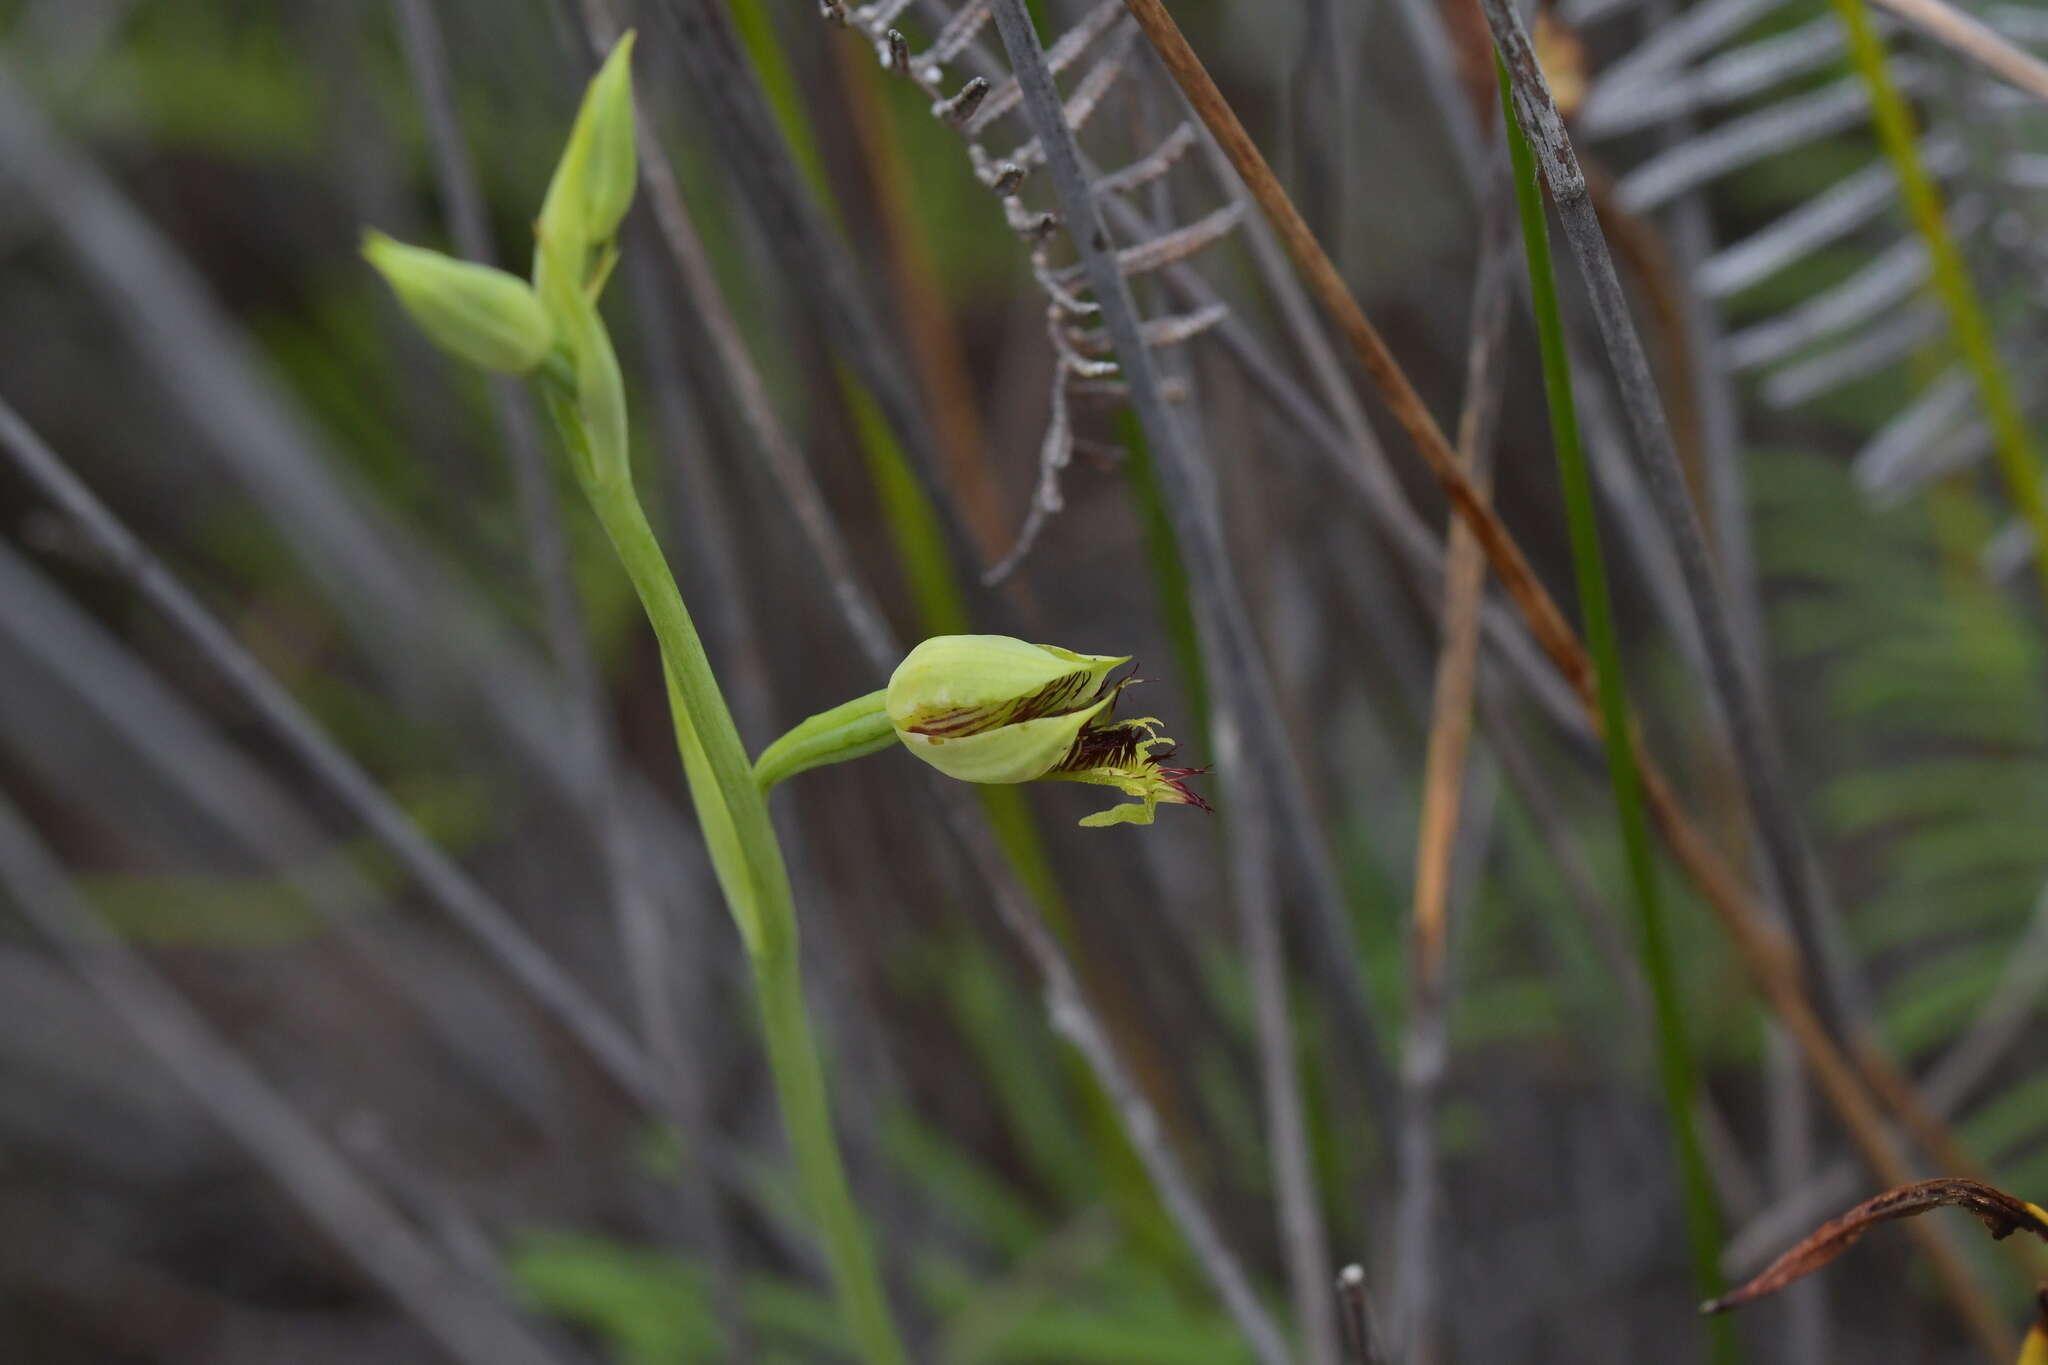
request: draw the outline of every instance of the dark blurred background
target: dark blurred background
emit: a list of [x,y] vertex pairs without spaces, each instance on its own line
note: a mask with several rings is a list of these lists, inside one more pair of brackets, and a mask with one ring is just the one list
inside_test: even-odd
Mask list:
[[[1114,397],[1076,391],[1063,503],[1000,587],[980,583],[1027,521],[1056,383],[1045,288],[954,128],[810,0],[480,1],[3,0],[0,6],[0,399],[12,409],[0,462],[0,1362],[429,1362],[451,1357],[393,1277],[560,1364],[851,1360],[788,1163],[741,952],[688,813],[651,635],[530,400],[436,354],[356,253],[363,227],[525,270],[539,200],[602,37],[638,25],[637,81],[684,219],[636,207],[607,309],[628,375],[641,484],[751,749],[808,714],[879,686],[768,455],[776,440],[807,469],[897,637],[987,630],[1140,660],[1143,703],[1198,765],[1215,759],[1184,576],[1134,424]],[[1566,0],[1541,28],[1773,730],[1823,900],[1829,977],[1985,1173],[2023,1197],[2048,1198],[2048,713],[2032,557],[1830,11],[1820,0]],[[1445,1073],[1418,1111],[1409,926],[1441,607],[1442,498],[1279,259],[1229,171],[1197,136],[1111,230],[1125,246],[1201,220],[1230,228],[1133,279],[1148,317],[1227,303],[1227,320],[1156,352],[1221,515],[1310,824],[1276,834],[1293,1038],[1331,1267],[1359,1261],[1399,1359],[1586,1362],[1706,1359],[1613,809],[1596,752],[1513,625],[1489,639],[1452,868]],[[895,752],[805,776],[776,795],[842,1141],[919,1361],[1154,1365],[1251,1359],[1091,1079],[1048,1020],[1040,979],[931,807],[915,760]],[[1497,123],[1482,24],[1465,0],[1175,4],[1172,9],[1442,423],[1457,420]],[[1218,816],[1171,807],[1153,829],[1078,830],[1096,791],[1047,783],[991,808],[1014,860],[1221,1229],[1276,1314],[1289,1306],[1255,1015]],[[1687,880],[1661,867],[1732,1279],[1876,1188]],[[1649,506],[1574,272],[1559,260],[1630,678],[1648,739],[1720,850],[1748,871],[1756,844],[1667,534]],[[1893,64],[2029,416],[2043,398],[2048,107],[1886,19]],[[1737,1329],[1755,1361],[1983,1359],[1912,1241],[1893,1228]],[[1497,501],[1559,600],[1575,600],[1531,326],[1515,291],[1498,364]],[[1080,144],[1100,172],[1137,161],[1187,118],[1174,87],[1126,22],[1101,25],[1061,83],[1105,82]],[[234,675],[20,464],[30,432],[153,553],[261,675]],[[2017,1330],[2028,1283],[1960,1214],[1944,1233]],[[2048,9],[1963,0],[2007,39],[2048,50]],[[306,1212],[327,1180],[364,1220],[353,1241]],[[1321,920],[1297,833],[1328,859],[1338,916]],[[1397,1150],[1415,1113],[1438,1172],[1422,1191]],[[1046,0],[1033,7],[1048,44],[1098,7]],[[1008,71],[991,29],[956,59],[959,75]],[[952,0],[896,20],[923,53]],[[979,137],[999,157],[1030,137],[1014,112]]]

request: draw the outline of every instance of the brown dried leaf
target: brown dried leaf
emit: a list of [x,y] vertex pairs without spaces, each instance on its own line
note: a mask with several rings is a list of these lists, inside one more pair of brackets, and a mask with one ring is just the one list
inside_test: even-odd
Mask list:
[[1869,1200],[1817,1229],[1747,1284],[1700,1307],[1703,1314],[1724,1311],[1778,1291],[1836,1259],[1877,1223],[1915,1216],[1935,1208],[1949,1206],[1967,1209],[1982,1221],[1996,1241],[2024,1229],[2048,1242],[2048,1211],[1984,1184],[1962,1178],[1939,1178],[1901,1186]]

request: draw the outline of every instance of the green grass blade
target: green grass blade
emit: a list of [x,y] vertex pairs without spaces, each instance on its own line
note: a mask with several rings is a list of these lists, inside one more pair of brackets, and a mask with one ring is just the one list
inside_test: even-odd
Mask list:
[[[1659,1076],[1669,1117],[1686,1212],[1696,1281],[1702,1298],[1718,1297],[1723,1286],[1718,1263],[1722,1238],[1720,1218],[1696,1124],[1694,1105],[1698,1081],[1676,978],[1651,847],[1651,833],[1637,773],[1610,592],[1588,468],[1581,445],[1570,370],[1550,253],[1544,200],[1529,147],[1513,115],[1505,66],[1499,69],[1504,125],[1510,148],[1557,463],[1568,518],[1575,577],[1588,644],[1594,662],[1607,761],[1638,922],[1639,948],[1653,998]],[[1732,1324],[1725,1318],[1705,1319],[1713,1361],[1725,1365],[1738,1357]]]

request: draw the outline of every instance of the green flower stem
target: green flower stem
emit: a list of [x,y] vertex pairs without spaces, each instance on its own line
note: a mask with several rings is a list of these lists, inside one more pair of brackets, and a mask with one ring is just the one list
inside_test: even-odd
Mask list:
[[[852,1337],[867,1365],[903,1365],[905,1359],[862,1219],[853,1203],[831,1120],[824,1073],[803,997],[798,950],[798,930],[789,880],[764,797],[689,614],[630,479],[597,477],[588,458],[574,461],[589,501],[629,576],[658,639],[685,774],[715,872],[749,954],[772,1072],[804,1194],[818,1228]],[[550,404],[573,450],[588,444],[568,397],[557,392]]]
[[806,719],[765,748],[754,764],[754,775],[761,791],[766,794],[781,782],[810,769],[864,756],[894,745],[898,739],[886,709],[887,691],[883,688]]
[[1914,117],[1889,75],[1885,48],[1873,28],[1863,0],[1831,0],[1847,34],[1851,60],[1866,87],[1881,144],[1894,167],[1908,212],[1929,253],[1934,287],[1948,313],[1954,341],[1978,386],[1993,434],[1993,449],[2011,501],[2032,532],[2036,548],[2034,562],[2048,606],[2048,497],[2044,497],[2039,457],[1987,316],[1946,220],[1940,193],[1919,155]]
[[[1556,456],[1568,519],[1575,575],[1589,648],[1593,658],[1608,767],[1638,920],[1640,949],[1653,1000],[1660,1081],[1672,1131],[1689,1228],[1696,1282],[1704,1299],[1718,1297],[1723,1287],[1718,1261],[1722,1238],[1719,1214],[1694,1116],[1698,1082],[1659,895],[1648,822],[1638,778],[1609,589],[1588,468],[1581,445],[1548,236],[1544,201],[1530,150],[1513,115],[1507,72],[1497,61],[1504,121],[1511,156]],[[1732,1327],[1724,1318],[1707,1320],[1713,1360],[1726,1364],[1738,1358]]]

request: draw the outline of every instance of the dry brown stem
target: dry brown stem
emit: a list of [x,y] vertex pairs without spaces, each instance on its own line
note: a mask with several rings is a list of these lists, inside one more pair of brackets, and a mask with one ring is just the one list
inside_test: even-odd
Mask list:
[[[1407,434],[1527,623],[1535,640],[1585,706],[1596,731],[1600,723],[1590,657],[1507,528],[1466,473],[1434,417],[1312,233],[1256,145],[1160,0],[1124,0],[1193,108],[1219,142],[1310,289],[1351,346],[1358,363]],[[1889,1131],[1864,1079],[1829,1032],[1808,996],[1800,956],[1790,940],[1765,917],[1747,886],[1697,828],[1637,735],[1636,750],[1644,793],[1671,854],[1701,890],[1759,994],[1793,1038],[1815,1079],[1872,1172],[1890,1185],[1906,1184],[1914,1175],[1906,1155]],[[1934,1236],[1922,1237],[1940,1280],[1980,1338],[1989,1343],[2006,1334],[2001,1321],[1952,1248]]]

